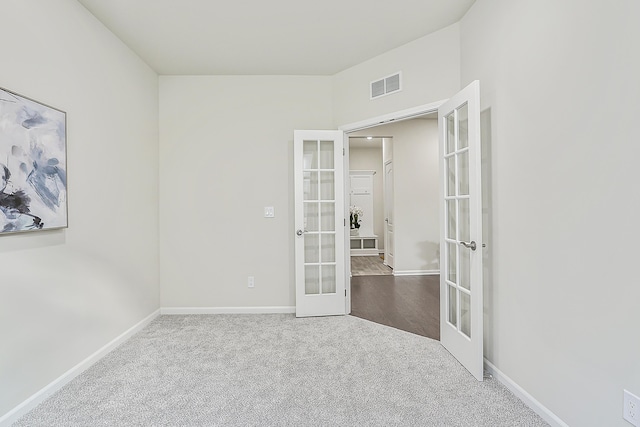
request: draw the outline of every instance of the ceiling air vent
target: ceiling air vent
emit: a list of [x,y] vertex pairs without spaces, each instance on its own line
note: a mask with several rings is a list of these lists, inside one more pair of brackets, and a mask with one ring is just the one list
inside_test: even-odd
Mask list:
[[399,72],[394,74],[378,80],[371,82],[370,88],[371,90],[371,99],[372,99],[387,95],[401,90],[401,73]]

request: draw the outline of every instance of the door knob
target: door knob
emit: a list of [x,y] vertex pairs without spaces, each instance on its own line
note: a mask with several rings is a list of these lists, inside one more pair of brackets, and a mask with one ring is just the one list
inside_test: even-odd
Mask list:
[[299,230],[296,231],[296,235],[298,236],[302,236],[303,235],[303,231],[299,229]]
[[476,250],[477,246],[475,241],[468,242],[460,241],[459,243],[465,247],[470,249],[474,251]]

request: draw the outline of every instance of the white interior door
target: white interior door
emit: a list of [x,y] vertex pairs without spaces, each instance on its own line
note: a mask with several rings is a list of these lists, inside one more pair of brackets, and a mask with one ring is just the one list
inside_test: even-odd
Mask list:
[[296,309],[296,317],[332,315],[345,315],[345,229],[343,141],[343,131],[294,131],[295,231]]
[[483,302],[482,251],[483,245],[482,226],[479,84],[476,80],[442,105],[438,111],[439,119],[441,170],[441,284],[440,289],[441,311],[441,342],[479,382],[483,380]]
[[393,161],[389,161],[384,163],[384,207],[385,211],[384,240],[385,247],[384,264],[394,269],[394,208],[393,203],[394,199],[393,194],[394,183],[393,178]]

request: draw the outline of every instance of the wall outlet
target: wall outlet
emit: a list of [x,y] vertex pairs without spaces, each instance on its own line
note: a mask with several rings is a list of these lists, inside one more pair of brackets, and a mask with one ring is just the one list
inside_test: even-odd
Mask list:
[[630,423],[636,427],[640,427],[640,398],[637,396],[626,390],[624,390],[624,409],[623,418]]
[[255,281],[254,276],[249,276],[248,279],[248,287],[250,288],[254,288],[255,284]]
[[267,218],[273,218],[275,217],[275,213],[273,205],[269,207],[265,207],[264,210],[264,217]]

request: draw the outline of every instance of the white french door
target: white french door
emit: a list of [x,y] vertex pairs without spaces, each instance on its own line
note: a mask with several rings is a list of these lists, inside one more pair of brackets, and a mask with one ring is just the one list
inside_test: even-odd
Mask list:
[[482,226],[479,83],[475,81],[438,108],[440,140],[441,182],[441,213],[440,314],[441,343],[479,381],[483,381],[483,284],[482,251],[483,245]]
[[343,157],[344,133],[340,131],[295,130],[294,135],[295,234],[296,308],[296,317],[335,315],[342,315],[346,314],[345,295],[345,241],[344,168]]

